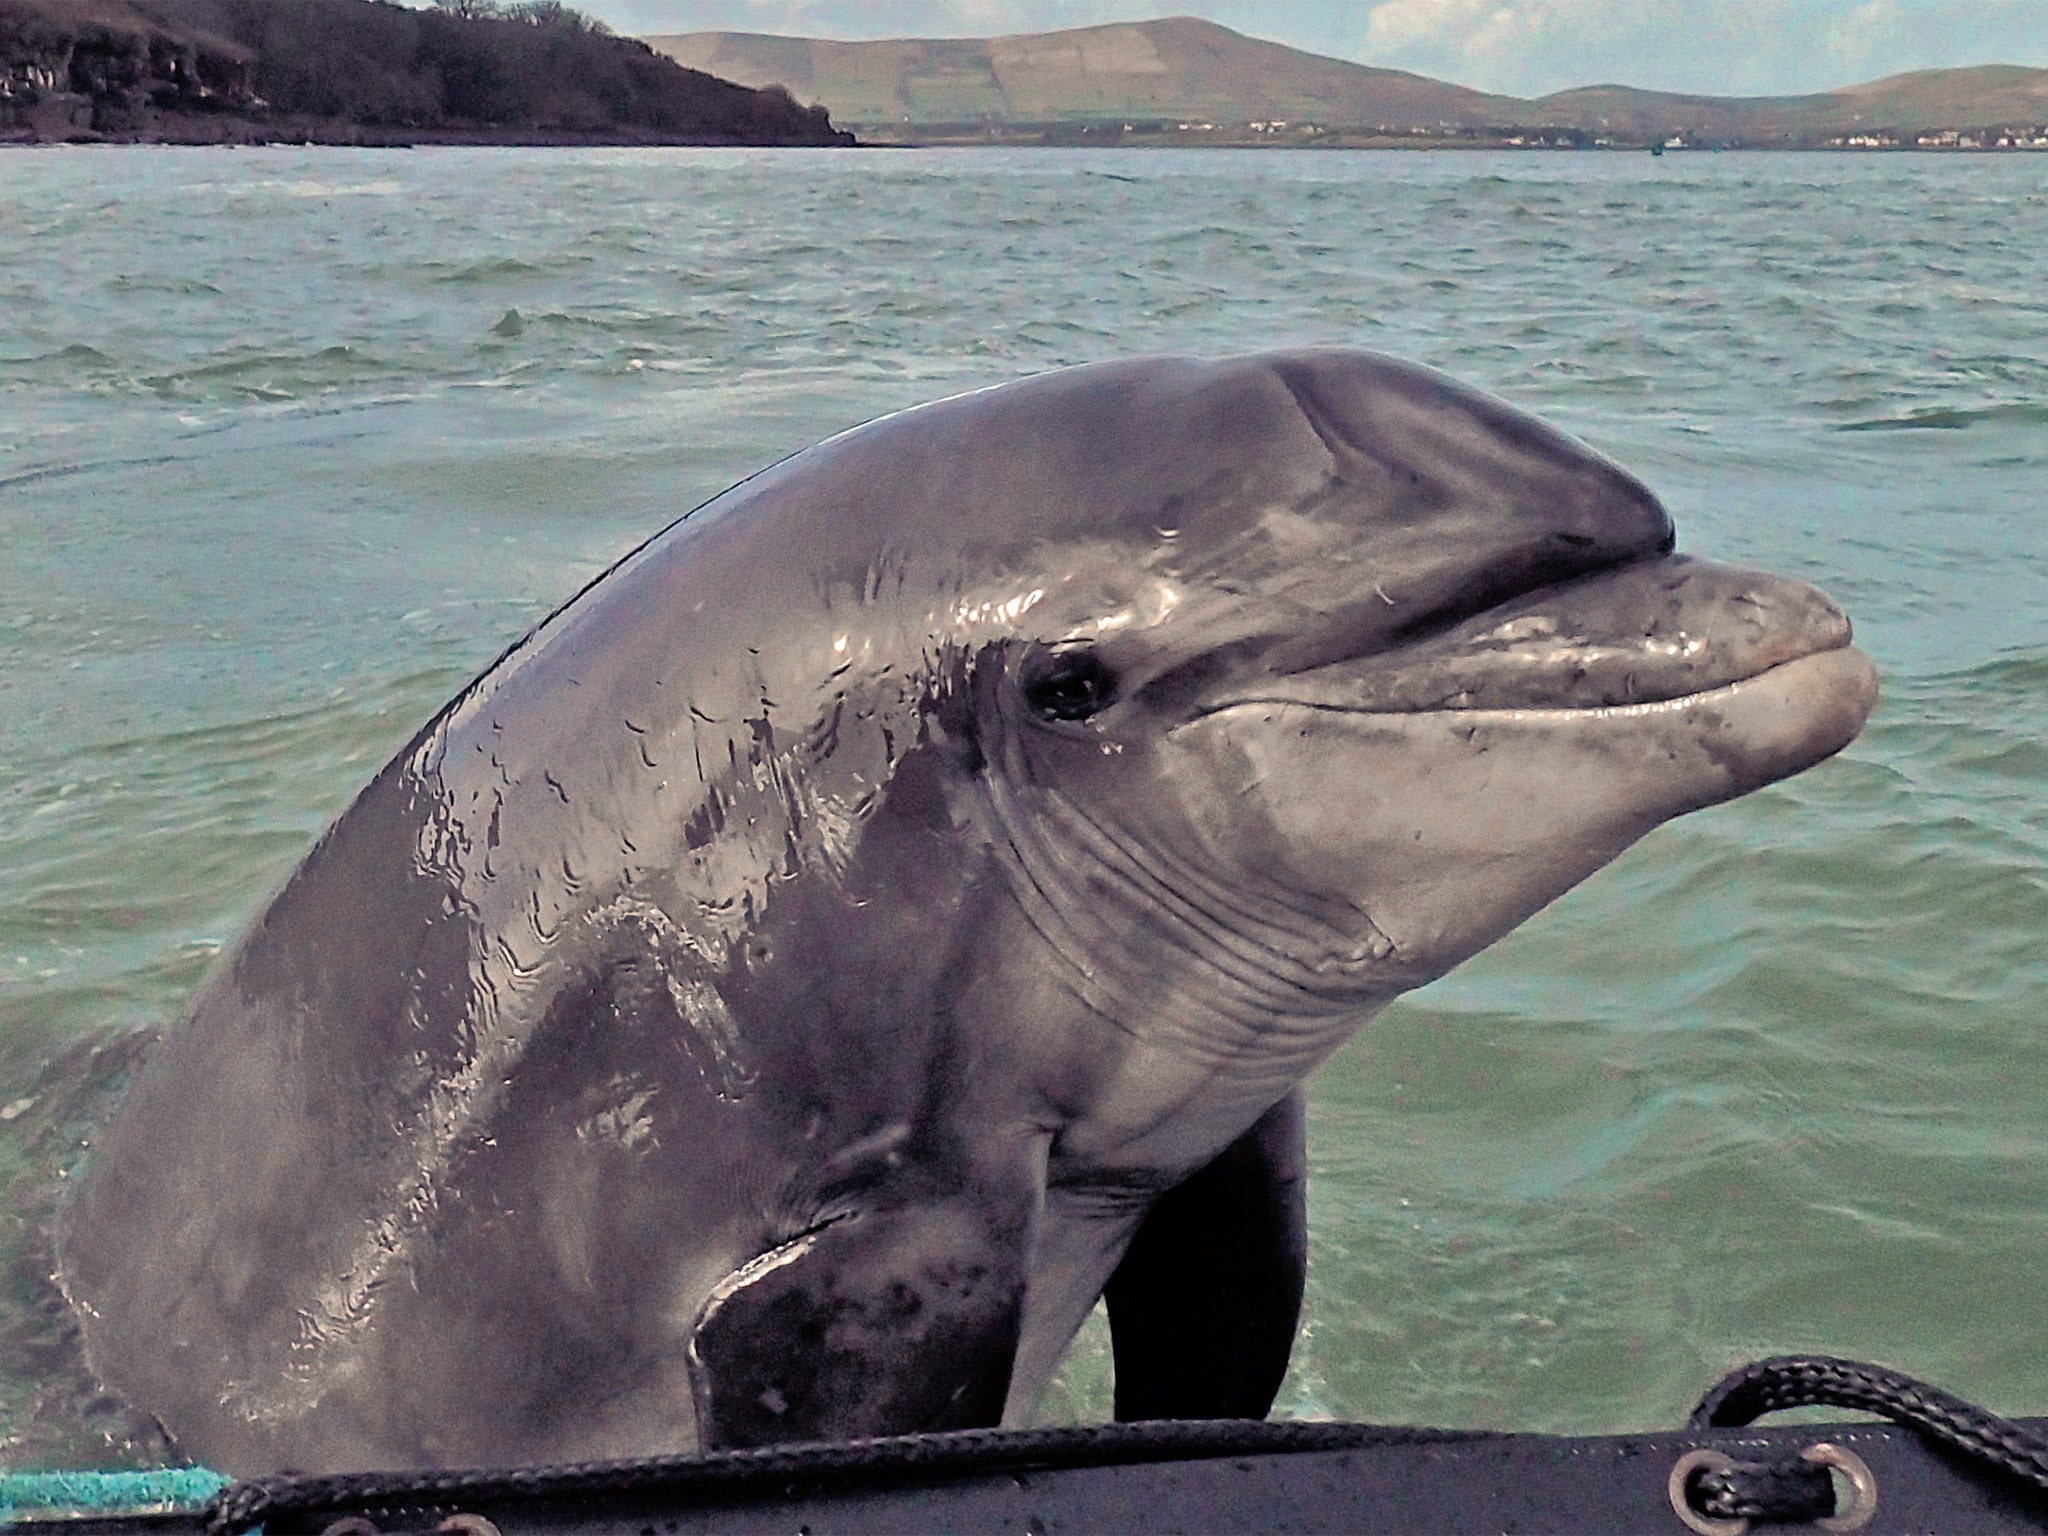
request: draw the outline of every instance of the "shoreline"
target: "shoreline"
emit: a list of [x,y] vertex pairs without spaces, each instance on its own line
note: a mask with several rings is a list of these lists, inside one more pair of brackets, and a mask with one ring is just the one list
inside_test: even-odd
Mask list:
[[71,134],[64,137],[0,134],[0,150],[54,149],[92,147],[159,147],[248,149],[283,147],[302,148],[405,149],[449,147],[562,148],[664,148],[815,149],[893,148],[910,146],[846,144],[760,144],[737,139],[711,139],[653,134],[634,136],[586,135],[540,130],[517,134],[480,131],[473,134],[447,130],[393,131],[367,131],[351,136],[313,132],[211,137],[180,137],[157,134]]
[[500,130],[407,130],[366,128],[345,133],[312,129],[263,134],[223,134],[211,137],[77,132],[60,136],[0,132],[0,151],[92,147],[425,149],[446,147],[556,149],[637,148],[819,149],[897,151],[944,149],[1035,151],[1140,151],[1174,153],[1209,151],[1344,153],[1479,153],[1623,155],[1688,155],[1735,153],[1865,156],[1996,157],[2048,153],[2048,145],[1897,145],[1869,146],[1728,144],[1677,146],[1658,151],[1645,144],[1610,145],[1516,144],[1502,141],[1385,139],[1368,141],[1287,143],[1236,141],[1196,144],[1148,141],[1064,141],[943,138],[913,140],[861,139],[833,144],[760,144],[741,140],[659,135],[580,134],[542,129],[511,133]]

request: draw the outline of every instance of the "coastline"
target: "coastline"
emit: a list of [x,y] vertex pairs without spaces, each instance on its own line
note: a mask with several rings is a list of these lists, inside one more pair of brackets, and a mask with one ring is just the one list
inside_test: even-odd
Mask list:
[[849,136],[835,142],[767,144],[742,139],[670,134],[655,131],[582,133],[550,128],[503,129],[498,127],[409,129],[366,125],[319,124],[276,127],[238,123],[212,135],[139,131],[120,133],[73,131],[62,136],[0,132],[0,150],[139,146],[201,148],[315,147],[404,149],[440,147],[569,148],[776,148],[835,149],[908,146],[868,146]]
[[[1395,139],[1352,142],[1167,144],[1144,142],[1031,142],[961,139],[877,140],[850,135],[840,142],[817,144],[760,144],[741,140],[652,134],[582,134],[551,130],[404,130],[363,127],[344,132],[329,129],[201,136],[77,133],[58,138],[0,133],[0,151],[92,147],[416,149],[446,147],[556,149],[627,148],[721,148],[913,151],[922,149],[1200,151],[1424,154],[1428,153],[1627,154],[1655,154],[1647,145],[1520,145],[1488,140],[1419,142]],[[2044,152],[2048,146],[1860,146],[1736,144],[1680,147],[1666,152],[1689,155],[1731,153],[1957,157],[2009,156]]]

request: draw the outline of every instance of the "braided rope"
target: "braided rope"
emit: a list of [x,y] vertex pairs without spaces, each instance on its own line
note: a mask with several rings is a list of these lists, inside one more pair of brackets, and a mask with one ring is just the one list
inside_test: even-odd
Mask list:
[[1834,1514],[1837,1500],[1832,1478],[1825,1467],[1795,1457],[1779,1463],[1736,1462],[1727,1468],[1696,1472],[1691,1484],[1695,1509],[1716,1519],[1739,1519],[1786,1524],[1811,1522]]
[[288,1477],[242,1483],[221,1492],[205,1509],[211,1536],[237,1536],[268,1520],[299,1510],[348,1511],[395,1505],[420,1506],[491,1500],[540,1500],[652,1490],[706,1492],[784,1481],[887,1473],[984,1470],[1022,1465],[1053,1468],[1355,1448],[1368,1445],[1439,1443],[1486,1438],[1484,1433],[1333,1423],[1173,1420],[1026,1431],[983,1429],[705,1454],[527,1468]]
[[1688,1420],[1688,1428],[1741,1427],[1767,1412],[1803,1406],[1833,1406],[1877,1413],[2044,1491],[2048,1491],[2048,1440],[2025,1428],[1905,1374],[1865,1362],[1822,1356],[1781,1356],[1755,1362],[1727,1375],[1703,1397]]

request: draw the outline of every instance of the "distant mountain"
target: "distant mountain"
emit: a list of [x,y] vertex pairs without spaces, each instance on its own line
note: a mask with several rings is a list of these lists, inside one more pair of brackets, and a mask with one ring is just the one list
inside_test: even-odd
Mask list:
[[1835,117],[1833,127],[1844,128],[1880,123],[1907,129],[1960,126],[2033,125],[2048,123],[2048,70],[2008,65],[1921,71],[1903,74],[1829,93],[1850,115]]
[[751,88],[683,68],[634,39],[616,37],[550,0],[513,5],[467,0],[462,10],[421,10],[368,0],[0,0],[0,141],[79,140],[207,142],[835,144],[852,142],[820,110],[798,106],[785,91]]
[[843,43],[723,31],[648,37],[648,44],[689,67],[748,84],[782,84],[800,100],[822,104],[841,122],[867,124],[1105,119],[1130,116],[1244,123],[1277,119],[1413,127],[1510,120],[1522,103],[1404,72],[1362,66],[1247,37],[1205,20],[1176,18],[984,39]]
[[1208,21],[1177,18],[983,39],[917,39],[853,43],[729,32],[650,36],[648,44],[689,67],[754,86],[780,85],[868,137],[968,137],[958,129],[1100,123],[1173,142],[1361,141],[1393,135],[1556,142],[1544,132],[1557,130],[1568,142],[1664,140],[1768,146],[1821,145],[1846,135],[1914,136],[1927,130],[2048,125],[2048,70],[2001,66],[1918,72],[1827,93],[1777,98],[1700,97],[1600,84],[1530,100],[1488,94],[1401,71],[1367,67],[1249,38]]
[[1830,92],[1788,97],[1731,98],[1660,93],[1609,84],[1559,92],[1527,103],[1530,122],[1646,133],[1684,129],[1705,139],[1738,139],[1757,144],[1822,142],[1840,135],[1888,130],[1903,135],[1946,128],[2031,127],[2048,123],[2048,70],[1996,65],[1913,72]]

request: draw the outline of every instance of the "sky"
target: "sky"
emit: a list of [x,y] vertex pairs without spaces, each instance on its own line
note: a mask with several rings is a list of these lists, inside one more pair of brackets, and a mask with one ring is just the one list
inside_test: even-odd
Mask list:
[[1613,82],[1646,88],[1725,95],[1791,94],[1820,91],[1915,69],[1994,63],[2048,66],[2048,0],[570,0],[575,7],[627,34],[738,30],[845,39],[997,35],[1174,15],[1199,15],[1251,35],[1355,62],[1406,69],[1472,87],[1526,97],[1579,85]]

